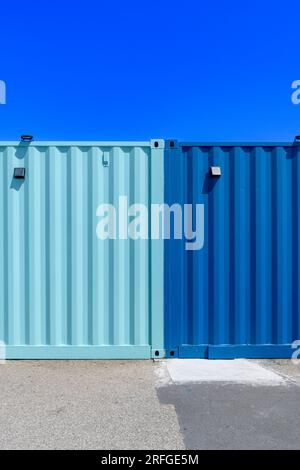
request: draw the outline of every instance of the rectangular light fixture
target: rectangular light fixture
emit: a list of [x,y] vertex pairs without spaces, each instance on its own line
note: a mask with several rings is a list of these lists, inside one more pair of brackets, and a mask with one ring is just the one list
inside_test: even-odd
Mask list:
[[14,168],[14,178],[17,179],[25,179],[25,168]]
[[211,166],[210,168],[210,172],[212,177],[220,177],[222,173],[221,171],[221,167],[217,166]]

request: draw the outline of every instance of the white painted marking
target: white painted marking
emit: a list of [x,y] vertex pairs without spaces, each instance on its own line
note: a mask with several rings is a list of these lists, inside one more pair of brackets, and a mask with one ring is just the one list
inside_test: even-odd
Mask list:
[[166,366],[172,382],[180,384],[189,383],[214,382],[236,383],[254,385],[282,385],[286,383],[283,377],[265,368],[254,362],[242,359],[232,360],[216,360],[194,359],[171,359],[166,361]]

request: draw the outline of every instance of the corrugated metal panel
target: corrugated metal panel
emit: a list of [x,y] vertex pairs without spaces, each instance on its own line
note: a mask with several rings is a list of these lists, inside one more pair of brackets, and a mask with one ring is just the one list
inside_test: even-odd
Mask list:
[[[300,338],[300,307],[299,303],[300,281],[299,237],[300,233],[300,147],[295,144],[206,144],[172,143],[168,142],[165,158],[165,199],[168,204],[202,203],[205,207],[205,240],[203,249],[198,251],[185,251],[185,240],[165,240],[165,344],[169,355],[184,357],[291,357],[293,351],[290,346],[291,342]],[[220,166],[223,172],[221,178],[212,178],[209,173],[210,166]]]
[[[97,217],[96,210],[100,203],[118,204],[119,195],[127,195],[129,204],[136,202],[148,205],[152,202],[163,202],[163,140],[152,142],[68,142],[0,143],[0,337],[7,345],[7,357],[12,358],[146,358],[151,356],[153,349],[163,352],[163,242],[158,240],[99,240],[96,236]],[[26,167],[26,180],[13,179],[14,167]]]

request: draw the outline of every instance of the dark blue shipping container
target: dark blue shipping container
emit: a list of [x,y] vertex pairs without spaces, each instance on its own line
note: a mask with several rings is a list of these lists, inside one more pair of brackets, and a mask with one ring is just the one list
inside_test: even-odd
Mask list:
[[252,143],[246,144],[182,143],[167,141],[165,155],[165,202],[170,205],[177,204],[204,204],[204,244],[202,250],[186,251],[186,240],[165,240],[165,345],[168,357],[227,358],[289,358],[292,354],[291,342],[300,338],[300,272],[299,236],[300,232],[300,143]]

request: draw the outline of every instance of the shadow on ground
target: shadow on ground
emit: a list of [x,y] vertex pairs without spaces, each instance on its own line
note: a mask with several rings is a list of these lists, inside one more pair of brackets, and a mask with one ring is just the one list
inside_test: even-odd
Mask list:
[[291,384],[272,387],[217,383],[200,383],[202,384],[169,385],[158,389],[159,400],[163,404],[174,405],[187,449],[300,449],[300,432],[299,428],[300,416],[299,398],[300,394],[299,385]]

